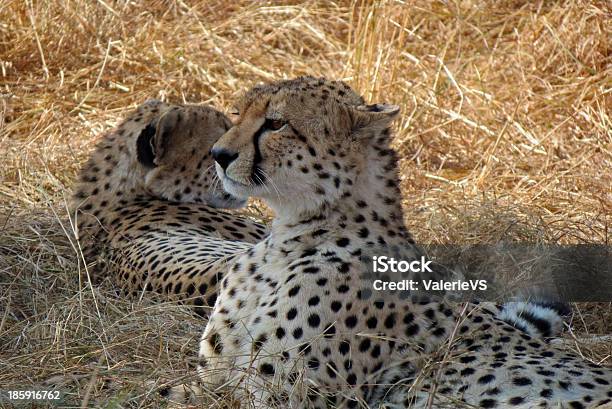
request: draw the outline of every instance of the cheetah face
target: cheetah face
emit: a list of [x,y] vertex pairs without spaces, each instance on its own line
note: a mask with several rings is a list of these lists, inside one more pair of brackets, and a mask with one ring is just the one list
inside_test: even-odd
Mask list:
[[309,77],[257,86],[242,97],[237,104],[239,116],[235,124],[214,146],[212,152],[216,162],[216,169],[226,191],[238,197],[258,196],[264,199],[277,213],[313,210],[323,204],[337,200],[350,190],[355,181],[366,168],[367,158],[367,148],[373,135],[387,128],[399,107],[383,105],[363,105],[363,100],[344,83],[313,78]]
[[144,126],[130,148],[140,167],[144,172],[144,189],[155,197],[181,202],[203,202],[214,207],[227,208],[235,208],[244,206],[245,200],[236,198],[223,190],[220,182],[216,177],[213,158],[210,154],[211,147],[231,126],[229,119],[222,113],[208,106],[171,105],[156,101],[149,101],[142,107]]

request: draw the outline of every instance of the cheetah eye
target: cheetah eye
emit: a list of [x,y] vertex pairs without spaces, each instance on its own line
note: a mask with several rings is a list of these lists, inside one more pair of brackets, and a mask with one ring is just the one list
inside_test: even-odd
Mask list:
[[240,114],[239,110],[235,107],[233,107],[229,110],[229,114],[235,116],[239,116]]
[[287,123],[288,122],[278,119],[274,119],[266,118],[264,125],[266,129],[268,129],[273,131],[277,131],[284,127]]

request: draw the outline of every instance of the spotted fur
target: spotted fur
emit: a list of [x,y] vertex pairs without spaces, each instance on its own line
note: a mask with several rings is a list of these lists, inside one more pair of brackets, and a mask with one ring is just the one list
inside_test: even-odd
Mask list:
[[235,197],[260,196],[276,213],[270,235],[235,260],[228,275],[222,280],[220,293],[201,340],[199,376],[208,389],[229,388],[247,407],[268,408],[445,407],[590,407],[603,404],[612,398],[612,372],[537,339],[497,318],[498,310],[487,305],[450,303],[438,298],[373,293],[368,258],[376,254],[391,254],[404,260],[418,259],[422,254],[404,225],[395,151],[390,148],[391,138],[390,126],[399,108],[385,104],[364,105],[363,99],[342,82],[307,77],[257,86],[245,94],[237,105],[240,115],[236,124],[214,145],[213,152],[224,188]]
[[234,208],[243,206],[245,202],[224,192],[215,176],[214,163],[209,151],[216,140],[232,126],[225,114],[207,106],[175,105],[152,100],[141,105],[117,127],[102,138],[81,172],[73,197],[72,211],[84,257],[98,277],[111,276],[118,285],[132,294],[145,289],[166,293],[195,305],[198,312],[202,313],[215,302],[218,282],[227,270],[227,264],[236,254],[246,251],[267,235],[267,227],[247,217],[218,208]]

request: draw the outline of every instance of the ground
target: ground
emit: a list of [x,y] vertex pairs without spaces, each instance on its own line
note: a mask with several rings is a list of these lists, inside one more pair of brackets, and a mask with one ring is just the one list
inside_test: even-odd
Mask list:
[[[181,102],[206,102],[229,111],[234,93],[261,81],[307,74],[346,80],[372,102],[397,103],[402,109],[395,144],[402,158],[402,193],[410,227],[419,243],[473,245],[511,239],[560,244],[590,243],[608,244],[612,219],[612,130],[610,83],[611,73],[609,7],[605,1],[548,2],[492,1],[433,3],[426,1],[363,3],[309,1],[304,4],[234,2],[118,2],[73,0],[53,3],[9,0],[0,7],[0,305],[0,389],[25,389],[51,377],[74,378],[65,388],[75,406],[157,407],[153,398],[143,399],[138,388],[145,380],[177,382],[195,374],[189,369],[204,322],[183,307],[147,297],[133,300],[118,299],[110,282],[90,287],[68,219],[66,204],[76,174],[101,131],[116,123],[121,116],[148,97]],[[567,345],[593,361],[611,366],[612,303],[575,304]],[[256,202],[249,209],[266,217],[269,213]],[[114,381],[121,391],[103,389],[104,380]]]

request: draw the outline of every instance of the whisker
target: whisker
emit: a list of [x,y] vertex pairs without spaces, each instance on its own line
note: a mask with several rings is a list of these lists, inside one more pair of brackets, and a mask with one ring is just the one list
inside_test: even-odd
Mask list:
[[[216,172],[214,172],[213,181],[213,182],[209,188],[208,187],[208,192],[213,192],[216,190],[217,186],[217,182],[218,176]],[[215,166],[214,163],[208,167],[204,172],[204,174],[207,174],[211,169],[211,168]]]
[[[262,175],[258,174],[255,174],[255,177],[257,177],[259,184],[265,188],[267,192],[271,194],[271,192],[269,188],[265,182],[265,179],[262,179]],[[260,172],[263,173],[264,173],[261,169],[260,168]],[[265,178],[265,173],[264,175]]]
[[279,201],[281,201],[282,200],[280,191],[277,186],[269,175],[263,170],[261,170],[261,172],[265,177],[267,181],[269,181],[272,186],[275,190],[277,194]]

